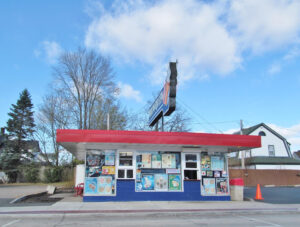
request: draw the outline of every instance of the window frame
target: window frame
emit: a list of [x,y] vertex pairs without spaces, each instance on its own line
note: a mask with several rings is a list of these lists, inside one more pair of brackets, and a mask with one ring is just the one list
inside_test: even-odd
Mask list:
[[[268,153],[269,157],[275,157],[275,145],[268,145]],[[270,153],[273,152],[273,154]],[[270,149],[271,148],[273,149]]]
[[[201,180],[200,163],[201,163],[200,160],[200,150],[199,152],[195,153],[197,152],[182,152],[181,156],[182,176],[183,180]],[[196,160],[197,166],[196,168],[186,167],[186,155],[196,155]],[[197,171],[197,179],[185,179],[184,174],[185,170],[190,170]]]
[[[116,179],[121,180],[135,180],[136,170],[135,166],[136,164],[136,152],[133,150],[117,150],[116,161]],[[131,152],[132,154],[132,165],[130,166],[126,166],[120,165],[120,153],[122,153],[123,152]],[[133,172],[133,176],[132,178],[128,178],[127,175],[128,170],[132,170]],[[124,170],[124,178],[119,178],[119,170]]]

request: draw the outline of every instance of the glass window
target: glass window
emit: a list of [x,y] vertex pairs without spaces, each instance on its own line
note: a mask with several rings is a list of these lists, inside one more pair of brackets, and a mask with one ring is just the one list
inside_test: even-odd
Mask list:
[[197,170],[184,170],[184,179],[192,179],[197,180]]
[[197,155],[195,154],[185,154],[185,158],[186,168],[197,168]]
[[275,156],[275,150],[274,145],[268,145],[268,148],[269,156]]
[[118,178],[125,178],[125,170],[120,170],[119,168],[118,173]]
[[265,132],[261,131],[260,131],[258,135],[261,136],[266,136]]
[[119,166],[132,166],[133,164],[133,152],[120,152],[119,155]]
[[133,170],[129,170],[131,169],[127,170],[127,178],[133,178]]

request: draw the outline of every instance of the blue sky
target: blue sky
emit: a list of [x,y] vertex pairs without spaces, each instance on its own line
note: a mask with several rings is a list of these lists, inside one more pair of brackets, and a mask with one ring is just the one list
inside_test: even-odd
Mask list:
[[239,120],[243,119],[246,127],[263,122],[269,125],[288,139],[292,144],[292,150],[300,149],[299,91],[300,87],[300,2],[279,0],[203,1],[190,0],[186,1],[174,0],[150,1],[96,1],[92,0],[38,1],[22,1],[12,0],[0,2],[0,76],[1,80],[0,87],[1,94],[0,125],[5,127],[10,106],[16,102],[21,91],[26,88],[30,91],[36,110],[47,90],[47,86],[52,80],[52,66],[55,65],[57,56],[65,50],[75,50],[79,46],[93,49],[112,59],[112,64],[116,75],[115,80],[121,89],[120,102],[131,111],[139,112],[152,95],[161,89],[169,61],[178,60],[179,83],[177,92],[179,105],[192,117],[193,131],[210,132],[231,132],[239,127]]

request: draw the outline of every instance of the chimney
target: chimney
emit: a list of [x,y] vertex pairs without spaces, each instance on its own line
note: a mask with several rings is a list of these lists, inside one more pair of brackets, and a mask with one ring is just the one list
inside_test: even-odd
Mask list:
[[3,128],[5,127],[1,128],[1,135],[4,135],[5,133],[5,128]]

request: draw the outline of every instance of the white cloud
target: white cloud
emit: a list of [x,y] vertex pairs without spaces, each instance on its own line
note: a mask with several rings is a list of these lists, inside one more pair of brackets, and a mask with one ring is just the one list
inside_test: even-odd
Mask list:
[[141,102],[142,100],[140,91],[136,90],[134,90],[132,86],[128,84],[125,84],[121,82],[119,82],[118,85],[119,89],[120,87],[120,92],[118,96],[121,97],[123,97],[129,99],[133,99],[138,102]]
[[231,1],[228,14],[228,19],[229,25],[231,25],[235,34],[240,39],[238,39],[244,47],[249,48],[255,52],[261,52],[272,49],[280,48],[284,45],[297,42],[299,40],[300,22],[300,1],[294,0],[286,1],[288,0],[240,0],[238,1]]
[[281,64],[279,63],[273,63],[270,68],[269,67],[268,73],[272,75],[275,74],[279,73],[281,70]]
[[190,0],[185,1],[177,0],[164,0],[155,2],[141,1],[115,1],[109,10],[102,6],[95,7],[100,9],[98,15],[93,10],[92,21],[88,28],[85,38],[85,45],[96,49],[126,63],[146,63],[154,69],[150,74],[151,82],[160,83],[165,77],[166,65],[172,59],[178,59],[179,82],[188,81],[209,74],[227,75],[239,67],[246,53],[256,54],[274,50],[299,42],[300,22],[300,1],[294,0],[287,1],[283,0],[241,0],[237,1],[223,0],[209,2]]
[[283,60],[287,60],[285,61],[291,60],[300,56],[300,48],[296,46],[297,47],[292,48],[283,58]]
[[63,50],[61,47],[57,42],[53,41],[43,41],[39,46],[39,48],[35,50],[34,51],[34,55],[39,58],[40,57],[44,58],[49,64],[54,64],[57,60],[57,59],[62,52]]
[[[117,7],[118,13],[105,12],[91,23],[87,32],[85,42],[86,46],[95,48],[105,53],[108,53],[127,62],[135,61],[148,63],[155,69],[152,74],[156,72],[171,59],[178,59],[183,73],[179,75],[179,80],[183,81],[191,79],[205,71],[211,71],[223,75],[231,72],[239,65],[240,60],[235,41],[226,30],[216,15],[216,11],[212,6],[192,0],[186,1],[172,0],[165,0],[153,5],[149,6],[146,3],[123,7]],[[166,74],[159,73],[155,77],[165,78]],[[158,80],[153,78],[154,82]]]

